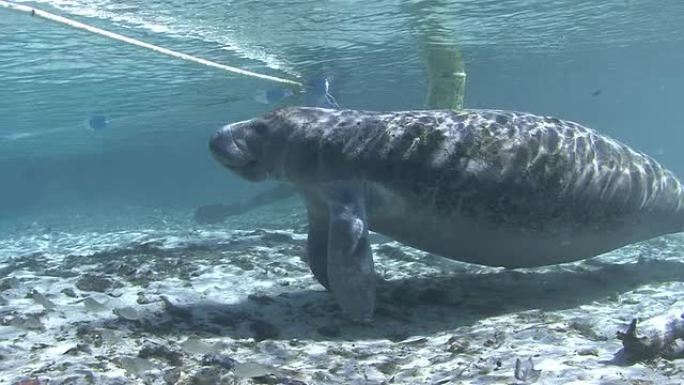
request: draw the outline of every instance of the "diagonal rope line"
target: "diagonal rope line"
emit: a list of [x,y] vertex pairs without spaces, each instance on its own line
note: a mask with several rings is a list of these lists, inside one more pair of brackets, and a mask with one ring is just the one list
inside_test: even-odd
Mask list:
[[225,65],[172,50],[151,44],[112,32],[95,27],[73,20],[35,8],[6,1],[0,0],[0,7],[25,13],[65,25],[129,44],[151,50],[165,55],[219,69],[233,73],[266,80],[302,87],[304,85],[300,82],[278,77],[257,73],[239,68]]

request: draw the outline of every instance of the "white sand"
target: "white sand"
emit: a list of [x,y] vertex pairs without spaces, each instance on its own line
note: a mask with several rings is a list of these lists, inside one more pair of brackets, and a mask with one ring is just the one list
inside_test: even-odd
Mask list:
[[[345,319],[330,296],[313,280],[303,259],[305,233],[290,231],[226,231],[227,226],[185,231],[136,231],[77,234],[65,232],[5,239],[0,247],[0,384],[12,384],[24,379],[39,379],[41,384],[165,384],[264,383],[353,384],[513,384],[516,357],[525,363],[531,356],[535,370],[542,370],[536,384],[684,384],[684,361],[660,359],[624,367],[610,362],[621,346],[614,333],[625,328],[633,317],[647,318],[681,305],[684,292],[684,236],[671,236],[632,246],[584,262],[512,271],[454,262],[390,242],[374,245],[378,272],[385,282],[380,285],[377,318],[372,325],[354,325]],[[166,347],[176,358],[138,357],[144,346]],[[231,371],[201,358],[212,353],[241,363]],[[252,213],[255,223],[271,214],[265,210]],[[104,306],[85,306],[84,298],[90,297]],[[270,379],[248,379],[253,375],[270,373]],[[21,253],[29,246],[34,254]],[[63,293],[72,289],[75,298]],[[162,295],[173,305],[165,305]]]

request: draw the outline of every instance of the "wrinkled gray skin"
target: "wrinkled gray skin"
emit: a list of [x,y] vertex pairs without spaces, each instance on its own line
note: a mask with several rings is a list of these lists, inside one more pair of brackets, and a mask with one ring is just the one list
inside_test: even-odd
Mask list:
[[379,112],[288,107],[259,118],[224,126],[209,143],[213,154],[220,163],[246,179],[256,181],[273,178],[291,183],[306,200],[309,221],[308,260],[316,280],[332,291],[344,311],[358,321],[371,319],[374,307],[375,281],[368,231],[375,231],[417,248],[460,261],[512,268],[554,264],[592,257],[627,244],[669,233],[684,231],[684,189],[676,177],[652,159],[576,123],[524,113],[490,110]]

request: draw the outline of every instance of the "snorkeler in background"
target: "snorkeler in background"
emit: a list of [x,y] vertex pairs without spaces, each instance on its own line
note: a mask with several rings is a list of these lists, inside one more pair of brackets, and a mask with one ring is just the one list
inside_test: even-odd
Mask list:
[[459,110],[463,108],[466,79],[465,66],[459,45],[452,33],[443,33],[450,30],[445,27],[447,23],[448,13],[443,12],[448,6],[448,0],[420,0],[413,2],[406,2],[401,5],[404,12],[413,16],[409,18],[409,29],[415,31],[425,66],[427,82],[425,105],[426,109],[446,109]]

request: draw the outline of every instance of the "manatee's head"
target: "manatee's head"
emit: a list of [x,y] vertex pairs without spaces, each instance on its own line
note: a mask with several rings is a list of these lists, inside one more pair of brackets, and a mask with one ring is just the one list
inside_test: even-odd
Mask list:
[[265,117],[247,120],[227,125],[218,130],[210,141],[209,145],[211,152],[217,161],[227,168],[246,179],[252,181],[261,181],[273,176],[277,169],[283,151],[284,143],[283,139],[285,134],[287,122],[275,115],[271,114]]
[[[226,125],[217,132],[211,140],[209,146],[213,155],[222,165],[246,179],[252,181],[260,181],[270,177],[289,181],[295,183],[307,183],[314,180],[322,174],[329,176],[337,175],[329,166],[323,171],[318,169],[320,161],[319,147],[320,138],[327,133],[328,127],[336,127],[338,114],[336,110],[302,107],[291,107],[277,110],[261,117]],[[339,163],[334,160],[328,162],[331,166]]]

